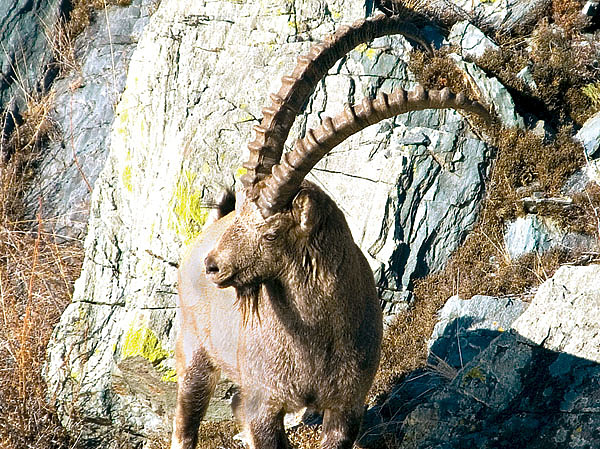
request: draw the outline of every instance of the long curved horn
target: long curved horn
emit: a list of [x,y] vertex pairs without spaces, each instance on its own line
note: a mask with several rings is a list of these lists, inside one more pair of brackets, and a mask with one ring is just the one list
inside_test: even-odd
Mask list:
[[406,112],[427,109],[442,109],[449,108],[468,111],[478,115],[488,123],[492,123],[492,117],[486,108],[478,102],[469,100],[461,93],[456,95],[447,88],[440,90],[425,90],[421,85],[409,92],[399,88],[389,95],[380,92],[375,99],[364,98],[362,102],[354,106],[347,105],[342,113],[333,118],[326,117],[316,129],[307,131],[306,136],[296,141],[295,147],[291,152],[284,154],[281,163],[272,167],[272,175],[265,179],[256,201],[264,218],[269,216],[287,205],[297,191],[303,179],[314,166],[332,149],[353,134],[384,119]]
[[278,93],[271,95],[272,105],[263,109],[263,118],[260,125],[255,126],[256,139],[248,144],[250,155],[248,161],[243,164],[248,172],[240,179],[245,187],[251,187],[270,174],[272,167],[280,161],[286,139],[297,115],[306,101],[313,92],[318,83],[338,60],[358,45],[386,35],[400,34],[412,39],[429,49],[429,45],[421,36],[417,28],[412,24],[403,20],[397,16],[390,17],[382,15],[371,18],[358,20],[350,26],[341,26],[334,35],[327,36],[324,42],[313,46],[307,54],[299,57],[297,65],[291,75],[282,77],[282,85]]

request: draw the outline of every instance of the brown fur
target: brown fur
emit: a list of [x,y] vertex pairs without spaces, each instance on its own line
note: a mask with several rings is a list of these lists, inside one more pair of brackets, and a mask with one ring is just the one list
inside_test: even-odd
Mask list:
[[378,366],[382,333],[382,320],[371,269],[352,238],[343,214],[327,195],[311,183],[304,182],[289,208],[264,219],[251,198],[245,199],[237,210],[211,225],[196,242],[182,262],[179,274],[180,328],[177,345],[178,394],[172,448],[194,448],[198,426],[221,370],[240,387],[241,393],[236,400],[236,415],[250,437],[252,447],[263,449],[289,447],[283,426],[283,415],[307,406],[324,411],[322,448],[351,448],[359,430],[365,399]]

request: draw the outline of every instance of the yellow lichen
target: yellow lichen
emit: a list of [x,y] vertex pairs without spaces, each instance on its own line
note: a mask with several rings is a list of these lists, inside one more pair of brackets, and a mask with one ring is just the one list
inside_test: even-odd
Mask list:
[[194,181],[197,175],[189,170],[184,170],[178,182],[171,202],[173,214],[169,221],[170,226],[174,229],[181,238],[187,244],[199,235],[208,215],[209,210],[201,206],[202,192],[194,187]]
[[130,328],[125,336],[121,352],[121,356],[123,360],[136,356],[140,356],[156,365],[171,355],[163,348],[158,339],[152,330],[146,327]]
[[164,382],[176,382],[177,378],[176,371],[164,364],[165,360],[172,357],[172,353],[163,348],[160,342],[152,330],[144,326],[130,328],[124,337],[124,341],[121,350],[121,358],[124,360],[134,357],[141,357],[147,360],[162,374],[161,379]]
[[247,173],[247,169],[243,167],[239,167],[241,168],[238,168],[235,174],[236,178],[240,179],[239,178]]
[[161,378],[161,381],[166,382],[177,382],[177,374],[175,370],[173,369],[166,369],[164,373]]
[[486,381],[486,377],[479,367],[474,367],[468,371],[465,375],[464,380],[476,379],[482,381],[480,382],[484,382]]
[[127,165],[124,169],[122,175],[122,180],[123,184],[127,191],[131,192],[133,191],[132,180],[132,169],[131,165]]
[[363,44],[359,44],[355,49],[355,51],[360,52],[358,53],[363,53],[367,50],[368,46],[366,43],[361,43]]

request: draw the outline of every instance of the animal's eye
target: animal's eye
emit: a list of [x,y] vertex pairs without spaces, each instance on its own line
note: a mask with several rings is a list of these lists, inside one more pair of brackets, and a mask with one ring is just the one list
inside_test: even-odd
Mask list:
[[274,232],[270,232],[265,234],[264,233],[263,239],[269,242],[271,242],[277,240],[278,234]]

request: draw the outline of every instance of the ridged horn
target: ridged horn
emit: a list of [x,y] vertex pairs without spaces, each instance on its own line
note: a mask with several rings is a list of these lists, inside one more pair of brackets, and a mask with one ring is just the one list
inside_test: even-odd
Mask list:
[[326,117],[320,126],[307,132],[304,138],[297,140],[293,150],[283,155],[281,163],[272,167],[272,176],[266,178],[262,184],[256,201],[264,218],[270,216],[287,205],[296,193],[303,179],[314,166],[331,150],[350,136],[363,129],[384,119],[407,112],[428,109],[444,109],[448,108],[466,111],[477,115],[490,124],[493,120],[489,112],[481,103],[469,100],[463,93],[454,94],[447,88],[440,90],[427,90],[419,86],[408,92],[403,89],[394,90],[390,95],[380,92],[375,99],[366,98],[360,103],[353,106],[347,105],[342,113],[333,118]]
[[297,65],[290,76],[283,76],[279,93],[271,95],[271,105],[263,109],[263,118],[260,125],[255,126],[255,138],[248,146],[250,153],[249,159],[243,165],[248,172],[240,179],[245,187],[251,187],[270,174],[272,167],[280,161],[286,139],[297,115],[320,81],[337,61],[358,45],[386,35],[400,34],[418,42],[425,48],[430,49],[428,44],[414,25],[396,16],[380,15],[372,18],[358,20],[350,26],[341,26],[334,35],[327,36],[324,42],[314,45],[307,54],[299,57]]

